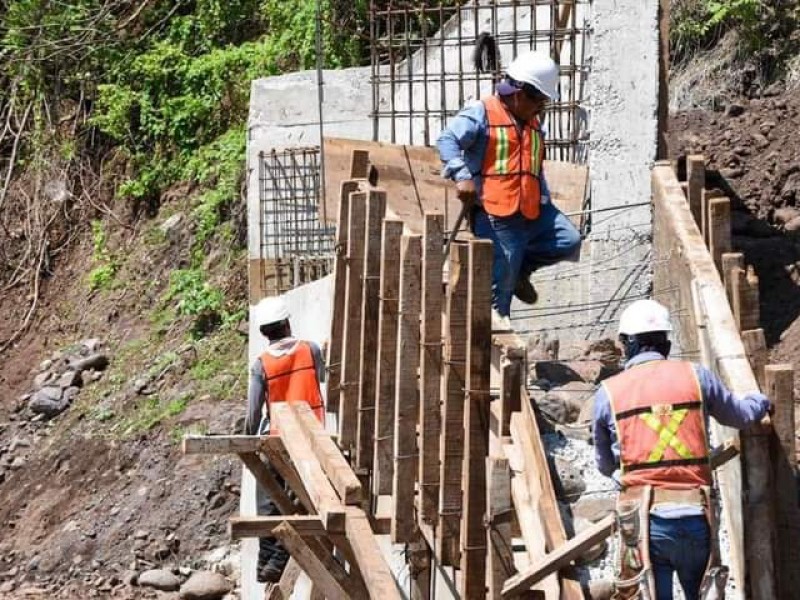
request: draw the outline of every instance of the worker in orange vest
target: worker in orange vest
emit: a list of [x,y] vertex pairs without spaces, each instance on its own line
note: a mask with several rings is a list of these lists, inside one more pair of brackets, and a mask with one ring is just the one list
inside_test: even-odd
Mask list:
[[[741,396],[733,395],[711,371],[701,365],[679,360],[666,360],[672,347],[669,338],[672,327],[668,309],[650,299],[635,301],[621,314],[619,336],[626,353],[625,371],[606,380],[596,394],[594,412],[594,437],[597,466],[603,474],[614,477],[621,486],[618,509],[621,540],[615,599],[644,598],[673,600],[673,572],[677,574],[687,600],[711,597],[723,597],[727,569],[720,564],[714,507],[712,501],[708,415],[724,425],[741,429],[758,422],[770,411],[770,401],[757,391]],[[707,595],[711,589],[722,596]]]
[[[324,423],[324,406],[319,384],[324,378],[324,364],[320,348],[314,342],[299,340],[292,336],[288,307],[283,297],[271,297],[261,300],[254,310],[254,315],[260,331],[269,341],[267,348],[252,365],[250,373],[249,404],[245,427],[247,435],[278,434],[277,427],[270,422],[270,407],[278,402],[307,402],[320,422]],[[273,536],[259,539],[258,578],[259,582],[278,582],[288,560],[288,553]],[[267,516],[280,514],[277,508],[265,491],[258,486],[257,491],[258,514]]]
[[496,94],[464,108],[439,135],[437,146],[444,166],[442,176],[454,180],[458,198],[470,208],[473,232],[480,238],[491,240],[495,246],[492,279],[493,305],[501,319],[509,317],[512,295],[528,305],[537,302],[537,294],[530,280],[531,273],[538,268],[577,256],[582,237],[570,220],[553,205],[544,172],[545,144],[541,115],[547,102],[558,100],[559,67],[548,55],[528,51],[517,57],[509,66],[503,79],[496,87]]

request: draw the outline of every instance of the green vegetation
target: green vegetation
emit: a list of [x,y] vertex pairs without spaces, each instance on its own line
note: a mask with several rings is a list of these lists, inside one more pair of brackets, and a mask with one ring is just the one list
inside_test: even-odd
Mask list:
[[108,289],[112,286],[118,267],[116,259],[112,256],[107,247],[107,236],[106,231],[102,222],[96,220],[91,223],[92,230],[93,248],[92,260],[95,265],[88,275],[88,284],[91,291]]

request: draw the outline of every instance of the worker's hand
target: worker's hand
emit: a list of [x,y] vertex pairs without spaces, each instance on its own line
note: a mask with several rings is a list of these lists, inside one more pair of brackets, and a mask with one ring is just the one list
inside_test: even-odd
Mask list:
[[459,200],[467,205],[471,205],[477,200],[477,194],[474,181],[470,179],[456,182],[457,196]]

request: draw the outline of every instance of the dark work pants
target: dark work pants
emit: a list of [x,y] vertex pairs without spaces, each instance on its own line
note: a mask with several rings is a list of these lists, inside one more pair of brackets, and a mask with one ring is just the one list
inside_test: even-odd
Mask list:
[[[287,563],[289,555],[280,543],[275,537],[268,537],[259,538],[259,551],[258,568],[261,568],[270,562],[278,569],[283,569]],[[256,488],[257,514],[261,516],[272,516],[281,515],[280,511],[270,497],[267,491],[257,484]],[[276,478],[281,485],[285,486],[284,482],[272,468],[269,464],[267,467]]]
[[673,600],[673,572],[677,573],[686,600],[697,600],[702,579],[709,559],[710,547],[710,529],[705,516],[693,516],[678,518],[662,518],[651,514],[650,521],[650,555],[656,584],[657,600]]

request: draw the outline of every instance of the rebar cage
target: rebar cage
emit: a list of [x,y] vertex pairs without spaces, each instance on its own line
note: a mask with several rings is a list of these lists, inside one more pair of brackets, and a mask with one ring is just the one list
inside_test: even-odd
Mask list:
[[[590,0],[474,0],[470,3],[402,1],[378,2],[371,0],[370,7],[371,72],[373,86],[373,139],[398,143],[431,145],[447,123],[465,104],[491,93],[504,68],[521,52],[532,50],[549,53],[560,66],[560,100],[549,105],[546,112],[548,158],[582,163],[586,161],[586,114],[580,105],[584,97],[588,61],[586,55],[588,44]],[[485,72],[475,59],[476,44],[485,32],[493,38],[499,61]]]
[[260,208],[259,212],[261,273],[263,290],[270,295],[283,293],[301,284],[321,278],[332,270],[335,228],[331,226],[323,226],[319,217],[321,193],[320,147],[305,148],[291,148],[259,153]]

